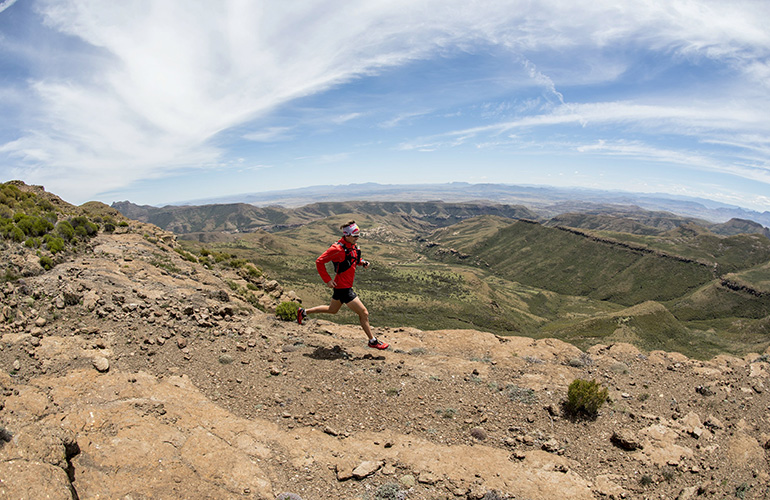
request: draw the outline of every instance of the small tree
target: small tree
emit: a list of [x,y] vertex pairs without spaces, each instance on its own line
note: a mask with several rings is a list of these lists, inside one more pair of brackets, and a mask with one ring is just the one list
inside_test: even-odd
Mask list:
[[573,416],[583,416],[591,418],[596,417],[600,408],[608,398],[608,390],[604,388],[594,380],[590,381],[579,379],[575,379],[570,385],[568,389],[568,398],[565,404],[565,409],[567,413]]

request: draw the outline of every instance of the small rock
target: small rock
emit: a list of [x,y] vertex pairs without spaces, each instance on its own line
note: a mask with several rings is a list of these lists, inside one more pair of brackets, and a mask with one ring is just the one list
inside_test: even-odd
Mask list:
[[87,310],[92,311],[95,309],[99,301],[99,295],[94,291],[92,290],[87,292],[83,298],[83,305]]
[[[470,490],[467,495],[468,499],[474,499],[481,500],[489,496],[486,494],[488,493],[487,488],[482,484],[475,484],[471,486]],[[495,496],[491,498],[499,498],[499,496]]]
[[435,485],[441,478],[430,472],[424,471],[419,474],[417,481],[422,484]]
[[475,427],[470,430],[470,435],[475,439],[480,440],[478,441],[483,441],[487,439],[487,434],[486,432],[483,428],[479,427]]
[[183,349],[187,347],[188,343],[187,344],[187,339],[183,337],[178,337],[177,340],[177,345],[179,349]]
[[43,327],[47,324],[47,322],[46,318],[42,317],[38,317],[35,321],[35,325],[38,327],[42,328]]
[[104,373],[108,371],[110,367],[109,361],[107,358],[99,356],[93,359],[93,365],[95,369],[101,373]]
[[554,453],[558,451],[559,449],[559,444],[557,440],[553,438],[550,439],[543,443],[542,448],[545,451],[550,453]]
[[21,365],[19,360],[18,359],[13,362],[12,367],[14,371],[18,371],[21,369]]
[[688,500],[694,498],[698,495],[698,486],[688,487],[683,489],[676,498],[679,500]]
[[724,425],[719,419],[712,415],[709,415],[709,416],[703,424],[712,429],[719,430],[723,429],[726,427]]
[[625,429],[622,429],[614,432],[611,438],[611,442],[617,447],[627,451],[634,451],[642,448],[642,444],[636,436],[632,432]]
[[353,478],[353,473],[351,468],[342,466],[339,463],[336,467],[336,476],[338,481],[346,481]]
[[380,461],[364,461],[355,468],[352,472],[353,477],[359,480],[369,476],[373,474],[379,470],[382,466],[384,462]]
[[400,483],[405,486],[405,487],[410,488],[414,487],[416,483],[416,480],[414,476],[410,474],[409,474],[402,476],[400,479]]

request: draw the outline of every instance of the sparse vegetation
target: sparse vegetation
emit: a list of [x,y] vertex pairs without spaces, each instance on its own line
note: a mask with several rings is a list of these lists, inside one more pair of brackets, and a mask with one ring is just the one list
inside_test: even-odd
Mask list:
[[391,482],[380,485],[375,491],[373,496],[373,500],[405,500],[407,497],[406,491],[402,490],[399,484]]
[[301,496],[297,494],[293,493],[289,493],[285,492],[287,493],[282,493],[277,496],[275,500],[303,500]]
[[742,500],[746,498],[746,494],[751,490],[752,486],[745,482],[736,487],[736,491],[735,493],[736,497]]
[[[100,227],[95,221],[103,221],[102,217],[94,215],[92,221],[87,215],[74,215],[75,207],[68,213],[56,207],[45,197],[30,191],[23,190],[14,183],[0,184],[0,238],[15,243],[21,243],[27,248],[38,250],[41,267],[47,271],[56,265],[55,255],[70,249],[75,249],[82,243],[87,241],[98,233]],[[47,250],[48,254],[41,254],[39,250]]]
[[183,250],[179,248],[175,248],[174,251],[178,253],[183,259],[189,262],[198,263],[198,258],[197,258],[190,253]]
[[277,306],[276,311],[276,315],[280,318],[285,321],[296,321],[297,317],[297,313],[299,308],[299,304],[295,302],[283,302]]
[[567,400],[565,404],[565,409],[568,414],[574,417],[584,417],[593,418],[597,415],[599,410],[607,400],[609,391],[594,380],[590,381],[580,379],[576,379],[569,385],[568,390]]
[[184,271],[176,265],[168,256],[155,252],[150,262],[150,263],[156,267],[163,269],[169,273],[174,274],[180,274]]
[[41,255],[40,258],[40,264],[45,270],[49,270],[53,268],[54,266],[54,262],[52,258],[46,255]]
[[[327,301],[329,293],[318,278],[312,261],[328,246],[337,226],[330,222],[353,212],[370,231],[360,241],[372,268],[357,275],[356,291],[370,308],[373,324],[384,327],[411,326],[422,329],[468,329],[564,340],[584,350],[597,343],[628,341],[642,349],[676,351],[703,360],[721,351],[739,355],[767,348],[770,327],[761,323],[770,313],[770,294],[759,297],[721,285],[722,273],[730,272],[730,283],[757,291],[770,290],[770,267],[766,264],[770,251],[770,240],[760,235],[719,236],[670,214],[639,217],[645,224],[684,229],[669,233],[647,226],[638,234],[551,227],[507,218],[519,213],[488,209],[497,215],[434,217],[450,209],[447,205],[435,203],[414,204],[353,202],[315,205],[292,210],[254,209],[270,230],[213,238],[205,243],[181,240],[186,249],[208,265],[253,263],[259,274],[264,271],[310,303]],[[176,211],[186,224],[201,223],[193,207]],[[338,314],[327,320],[349,324],[358,323],[354,314]],[[216,220],[236,222],[219,206]],[[579,226],[591,223],[583,215],[571,222]],[[576,359],[569,363],[576,367],[588,360]]]
[[514,384],[511,384],[506,387],[505,392],[509,398],[513,401],[525,404],[533,404],[537,402],[537,397],[535,393],[532,389],[520,387]]
[[[26,437],[46,436],[39,424],[79,431],[89,442],[111,442],[115,429],[139,420],[149,431],[134,434],[133,448],[154,446],[151,426],[172,427],[179,443],[199,435],[213,456],[242,455],[244,446],[278,460],[263,460],[251,474],[235,479],[214,462],[206,473],[214,487],[249,495],[264,494],[257,480],[285,500],[299,500],[299,493],[319,498],[471,498],[492,500],[528,496],[533,473],[549,483],[548,494],[556,498],[562,491],[585,497],[621,490],[627,498],[682,496],[698,482],[698,496],[760,498],[765,492],[761,449],[741,468],[730,463],[735,414],[754,424],[741,430],[762,446],[766,440],[767,391],[752,391],[748,374],[767,371],[768,354],[719,361],[731,370],[697,370],[712,365],[686,362],[657,352],[649,362],[626,345],[592,349],[590,356],[555,341],[508,339],[470,330],[487,315],[497,314],[538,336],[557,320],[562,338],[595,335],[594,341],[611,345],[617,341],[666,342],[668,333],[678,341],[676,324],[696,342],[704,340],[709,322],[683,324],[668,310],[671,304],[651,301],[629,307],[522,286],[470,265],[438,264],[423,254],[407,251],[411,242],[398,246],[372,238],[363,243],[375,262],[396,278],[430,266],[426,280],[412,279],[407,297],[416,319],[445,313],[452,318],[427,318],[434,324],[464,324],[468,328],[442,332],[382,328],[379,302],[366,299],[373,292],[395,311],[401,297],[396,283],[367,282],[377,273],[361,272],[359,279],[377,334],[398,348],[379,354],[367,348],[358,328],[340,328],[315,319],[304,325],[281,324],[245,305],[239,298],[275,306],[288,286],[270,270],[267,279],[261,276],[262,261],[250,255],[261,241],[260,254],[282,261],[308,284],[296,293],[306,300],[319,287],[312,260],[299,254],[316,250],[300,240],[289,251],[283,243],[291,233],[232,236],[230,247],[209,241],[223,257],[217,264],[211,251],[185,247],[184,252],[212,268],[206,269],[178,251],[165,235],[139,224],[133,234],[101,235],[98,251],[80,255],[72,253],[66,224],[41,236],[26,236],[21,243],[0,239],[0,248],[12,259],[21,256],[30,265],[42,256],[54,257],[48,244],[58,237],[66,247],[56,256],[67,270],[0,286],[2,331],[10,333],[0,353],[6,373],[7,409],[21,420],[26,406],[36,415],[37,398],[16,398],[11,392],[44,375],[49,402],[46,423],[34,419]],[[621,397],[604,407],[606,392],[599,384],[596,422],[580,422],[564,417],[559,406],[575,376],[596,378]],[[109,468],[121,443],[113,451],[85,448],[72,464],[86,477],[96,471],[104,481],[82,483],[81,497],[110,486],[109,479],[124,479]],[[178,478],[160,474],[152,492],[139,480],[136,494],[150,497],[170,487],[182,497],[195,496],[201,468],[185,467]],[[94,405],[90,386],[77,383],[95,378],[106,383],[100,394],[130,396],[99,414],[104,424],[83,429],[70,415],[87,415]],[[95,354],[109,347],[113,374],[70,377],[70,370],[89,371],[90,356],[72,360],[83,346]],[[735,334],[770,322],[722,319]],[[661,426],[677,435],[676,444],[645,441]],[[690,411],[700,416],[708,442],[687,429]],[[168,261],[183,270],[171,277],[149,260]],[[484,231],[507,224],[503,221],[468,221]],[[189,418],[189,414],[216,415],[215,430],[205,420]],[[307,228],[307,234],[327,235],[320,223]],[[149,254],[141,233],[158,241]],[[128,453],[139,467],[147,462],[145,455]],[[177,460],[183,450],[170,446],[163,450]],[[464,236],[448,229],[459,248]],[[187,455],[195,464],[206,457]],[[430,298],[432,283],[441,291]],[[271,432],[242,432],[263,427]]]

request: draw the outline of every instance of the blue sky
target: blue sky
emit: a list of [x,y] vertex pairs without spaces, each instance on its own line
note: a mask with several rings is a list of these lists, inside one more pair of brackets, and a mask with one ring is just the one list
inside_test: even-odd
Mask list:
[[770,208],[770,1],[504,1],[406,0],[254,2],[241,0],[200,1],[0,0],[0,181],[15,179],[42,186],[72,203],[130,201],[154,206],[179,201],[310,186],[374,182],[388,184],[461,182],[553,185],[698,196],[761,211]]

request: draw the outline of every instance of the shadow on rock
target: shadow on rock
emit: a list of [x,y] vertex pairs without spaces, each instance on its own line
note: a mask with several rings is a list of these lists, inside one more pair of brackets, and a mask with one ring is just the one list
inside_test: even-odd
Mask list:
[[336,344],[333,348],[321,347],[317,347],[311,354],[304,354],[309,358],[317,360],[328,360],[351,359],[351,355],[341,347]]

